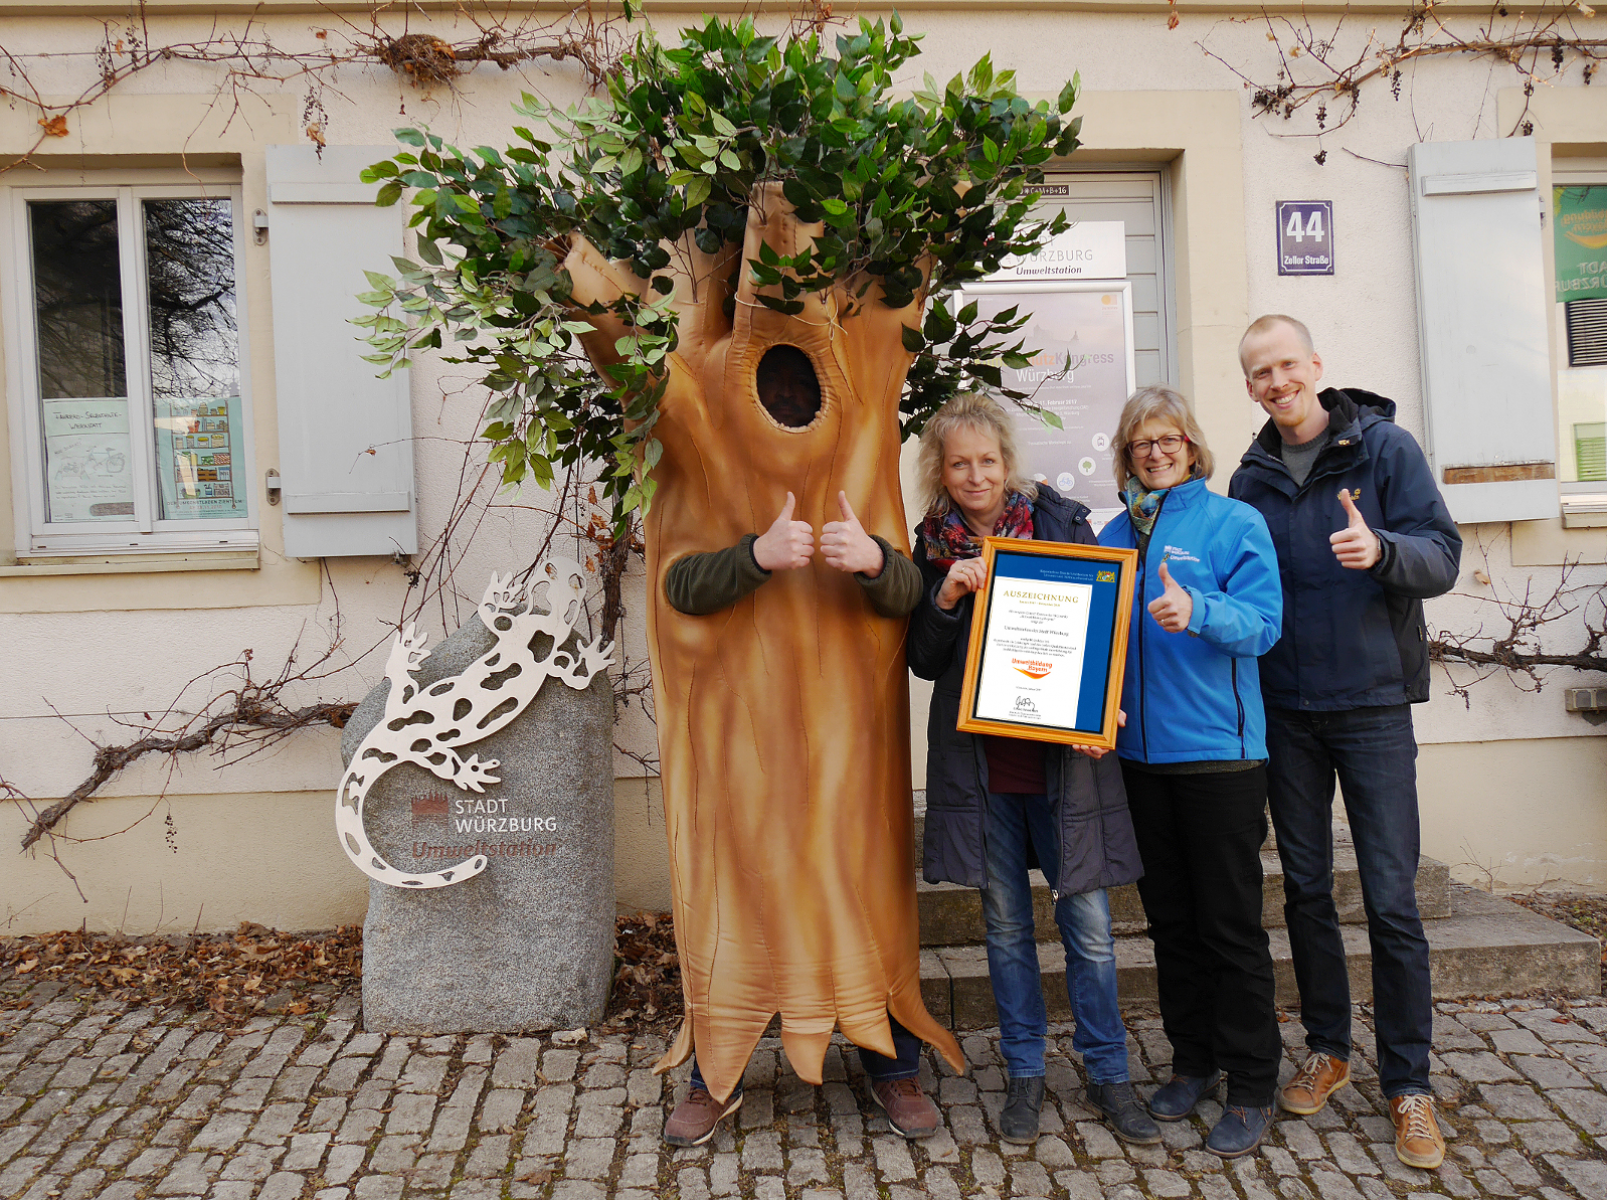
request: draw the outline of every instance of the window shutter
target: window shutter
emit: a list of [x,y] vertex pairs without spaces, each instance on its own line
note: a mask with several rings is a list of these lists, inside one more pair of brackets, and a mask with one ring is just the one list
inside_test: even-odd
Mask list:
[[1565,320],[1570,367],[1584,367],[1607,366],[1607,299],[1587,299],[1565,302]]
[[404,370],[387,380],[376,379],[377,367],[361,359],[368,350],[350,320],[370,311],[355,296],[370,289],[363,270],[394,273],[393,256],[402,254],[402,214],[400,208],[376,208],[372,201],[379,186],[360,183],[361,169],[394,153],[394,147],[327,146],[293,145],[266,148],[277,405],[286,553],[293,557],[409,554],[418,550],[408,375]]
[[1573,427],[1573,437],[1576,459],[1576,477],[1581,482],[1607,480],[1607,423],[1597,422],[1593,423],[1576,423]]
[[1505,138],[1460,143],[1438,142],[1413,145],[1408,156],[1416,264],[1422,374],[1430,463],[1452,514],[1459,523],[1555,518],[1559,505],[1546,306],[1550,301],[1545,279],[1535,143],[1532,138]]

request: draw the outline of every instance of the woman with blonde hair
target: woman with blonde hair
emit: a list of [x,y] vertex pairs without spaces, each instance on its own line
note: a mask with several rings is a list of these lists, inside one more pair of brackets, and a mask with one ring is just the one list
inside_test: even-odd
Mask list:
[[1158,1143],[1160,1132],[1136,1098],[1129,1081],[1126,1034],[1117,1004],[1116,969],[1106,888],[1134,881],[1141,870],[1115,758],[1029,740],[964,733],[956,729],[975,590],[984,582],[980,538],[991,536],[1094,544],[1088,508],[1020,476],[1012,416],[986,395],[953,397],[921,433],[920,470],[926,516],[915,531],[914,561],[923,574],[924,595],[911,617],[907,659],[916,676],[936,682],[929,716],[924,879],[981,888],[989,969],[1010,1083],[998,1126],[1005,1141],[1025,1144],[1037,1138],[1044,1087],[1046,1022],[1028,869],[1040,866],[1055,896],[1055,919],[1065,946],[1067,985],[1075,1020],[1074,1048],[1082,1055],[1090,1100],[1125,1141]]
[[1154,947],[1162,1022],[1173,1049],[1172,1076],[1149,1100],[1150,1113],[1161,1121],[1181,1120],[1227,1076],[1226,1108],[1207,1139],[1207,1149],[1227,1159],[1252,1152],[1270,1127],[1281,1045],[1274,1007],[1274,976],[1267,936],[1261,924],[1266,788],[1265,721],[1256,658],[1272,647],[1281,632],[1282,592],[1272,539],[1257,510],[1206,489],[1214,461],[1188,404],[1175,390],[1157,386],[1136,391],[1124,407],[1113,443],[1117,481],[1127,509],[1103,528],[1100,543],[1139,550],[1138,585],[1131,614],[1122,708],[1129,716],[1116,744],[1145,872],[1138,885]]

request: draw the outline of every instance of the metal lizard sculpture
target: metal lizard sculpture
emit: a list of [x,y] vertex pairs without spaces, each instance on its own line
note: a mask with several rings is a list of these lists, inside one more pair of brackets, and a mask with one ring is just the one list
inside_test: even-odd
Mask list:
[[[363,824],[363,802],[376,781],[398,763],[411,763],[476,793],[501,779],[490,773],[499,761],[462,756],[458,751],[504,728],[532,701],[548,677],[556,677],[574,689],[584,689],[611,659],[600,639],[580,646],[576,655],[562,649],[582,611],[585,576],[579,564],[569,559],[544,559],[525,586],[493,574],[477,610],[483,623],[498,639],[493,647],[459,674],[421,689],[414,675],[426,657],[426,635],[410,625],[394,640],[385,674],[391,685],[382,718],[362,741],[340,783],[335,812],[339,840],[354,864],[372,879],[395,886],[430,889],[464,881],[484,871],[488,860],[481,854],[439,871],[408,873],[388,864],[369,842]],[[537,659],[533,641],[543,633],[552,639],[545,658]],[[546,609],[538,603],[538,591],[548,589]]]

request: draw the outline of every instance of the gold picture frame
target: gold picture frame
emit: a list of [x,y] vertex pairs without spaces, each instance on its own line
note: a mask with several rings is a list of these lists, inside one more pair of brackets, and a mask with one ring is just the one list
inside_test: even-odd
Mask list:
[[958,723],[959,731],[1114,749],[1138,559],[1136,549],[990,537],[983,539],[981,556],[987,571],[985,585],[975,594]]

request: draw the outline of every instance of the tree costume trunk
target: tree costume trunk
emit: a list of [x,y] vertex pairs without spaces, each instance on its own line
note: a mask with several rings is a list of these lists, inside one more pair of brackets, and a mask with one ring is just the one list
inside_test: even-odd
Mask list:
[[[772,1014],[781,1013],[783,1046],[800,1078],[819,1084],[828,1040],[838,1026],[853,1043],[892,1057],[888,1013],[964,1070],[957,1042],[925,1010],[920,991],[918,926],[913,870],[904,620],[877,616],[853,576],[828,566],[818,553],[805,568],[781,571],[735,606],[707,616],[681,615],[664,597],[668,566],[687,554],[721,550],[772,525],[790,490],[798,499],[795,517],[815,527],[839,518],[837,493],[845,491],[866,532],[908,550],[899,473],[899,400],[912,356],[903,348],[900,326],[920,323],[920,300],[906,309],[888,309],[874,283],[847,320],[848,289],[804,295],[805,312],[790,317],[761,306],[742,260],[758,258],[762,241],[784,256],[802,251],[821,228],[798,222],[777,186],[767,185],[753,195],[744,248],[706,256],[687,239],[675,246],[680,335],[654,432],[663,445],[657,497],[646,516],[648,629],[686,1020],[658,1070],[681,1064],[695,1048],[702,1076],[717,1099],[732,1092]],[[783,427],[760,402],[755,375],[762,355],[778,344],[805,352],[820,382],[820,413],[804,428]],[[609,302],[645,283],[578,237],[566,261],[579,303]],[[598,366],[617,360],[614,340],[631,332],[616,317],[602,316],[585,343]],[[739,269],[733,320],[723,315],[732,268]]]

